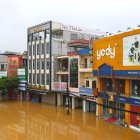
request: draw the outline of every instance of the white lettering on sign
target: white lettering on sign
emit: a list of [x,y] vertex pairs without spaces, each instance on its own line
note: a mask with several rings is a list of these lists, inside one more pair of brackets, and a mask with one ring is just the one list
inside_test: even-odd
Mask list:
[[117,43],[115,43],[113,48],[112,49],[109,43],[108,48],[99,50],[97,50],[97,59],[100,60],[101,58],[102,57],[106,55],[106,56],[110,56],[110,57],[112,60],[115,56],[115,48],[117,45]]

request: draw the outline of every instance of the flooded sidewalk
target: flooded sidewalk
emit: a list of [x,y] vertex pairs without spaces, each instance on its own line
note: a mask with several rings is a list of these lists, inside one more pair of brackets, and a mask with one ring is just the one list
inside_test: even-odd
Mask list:
[[55,106],[47,105],[48,104],[43,104],[28,102],[3,102],[5,103],[0,103],[0,140],[94,140],[92,139],[99,140],[130,140],[134,139],[136,140],[140,140],[140,133],[137,132],[128,128],[126,128],[114,125],[97,118],[94,113],[90,112],[85,113],[81,110],[77,109],[73,110],[70,110],[70,115],[67,115],[67,112],[65,108],[61,107],[56,108]]

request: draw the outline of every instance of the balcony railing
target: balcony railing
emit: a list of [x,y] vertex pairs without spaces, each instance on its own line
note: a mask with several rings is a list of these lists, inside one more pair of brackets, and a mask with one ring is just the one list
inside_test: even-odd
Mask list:
[[68,72],[68,68],[65,68],[65,67],[61,69],[58,69],[59,72]]
[[88,68],[92,68],[92,65],[84,64],[80,64],[80,68],[84,68],[84,69]]

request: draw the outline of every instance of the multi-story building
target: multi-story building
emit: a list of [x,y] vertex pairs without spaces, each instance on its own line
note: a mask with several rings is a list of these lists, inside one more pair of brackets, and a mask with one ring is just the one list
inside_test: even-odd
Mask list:
[[[0,79],[3,75],[3,77],[17,77],[17,72],[18,68],[21,68],[22,66],[22,59],[21,54],[20,54],[16,52],[13,52],[7,51],[1,54],[0,55],[0,62],[1,60],[0,65],[0,70],[1,68],[0,72],[0,76],[1,74]],[[18,91],[14,91],[14,89],[11,89],[8,94],[9,98],[16,98],[18,95]]]
[[56,90],[56,84],[57,80],[59,80],[56,73],[57,69],[57,56],[62,55],[67,55],[67,52],[72,51],[74,51],[73,48],[67,47],[67,43],[68,43],[72,40],[78,39],[79,38],[83,38],[89,40],[97,35],[97,31],[94,36],[93,30],[92,32],[84,28],[79,27],[70,25],[67,25],[60,23],[52,21],[49,21],[44,23],[31,27],[28,28],[28,43],[27,47],[28,55],[28,79],[30,98],[31,98],[35,101],[47,102],[48,103],[55,104],[56,100],[55,101],[57,95],[55,94],[54,90]]
[[4,55],[0,55],[0,78],[5,77],[7,77],[8,71],[8,57]]
[[[67,91],[67,87],[70,96],[69,97],[69,105],[72,109],[76,108],[80,108],[83,109],[84,112],[88,111],[92,111],[96,112],[96,97],[95,97],[97,94],[97,78],[93,78],[92,69],[92,51],[90,47],[91,42],[90,40],[80,39],[76,39],[78,40],[71,41],[68,43],[68,47],[72,47],[70,48],[76,51],[72,51],[68,52],[67,56],[61,56],[57,57],[58,62],[58,69],[57,73],[58,81],[56,84],[58,89],[62,91],[60,95],[60,103],[64,105],[67,105],[68,100]],[[68,83],[68,88],[67,86]]]
[[93,42],[93,75],[97,77],[98,79],[98,115],[103,117],[106,118],[112,119],[110,121],[118,123],[122,125],[126,125],[136,129],[140,131],[140,113],[139,115],[140,109],[140,42],[140,29],[134,29],[136,30],[132,30],[125,32],[121,33],[101,39]]

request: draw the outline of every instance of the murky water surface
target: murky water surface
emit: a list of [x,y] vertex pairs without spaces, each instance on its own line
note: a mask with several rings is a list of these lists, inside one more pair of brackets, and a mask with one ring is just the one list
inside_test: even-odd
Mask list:
[[110,124],[102,120],[95,117],[94,113],[85,113],[80,110],[76,109],[72,111],[70,111],[70,115],[68,117],[66,109],[62,107],[59,107],[56,111],[56,107],[44,104],[33,103],[29,102],[3,102],[5,103],[0,103],[0,140],[140,140],[140,133],[136,132],[133,130]]

